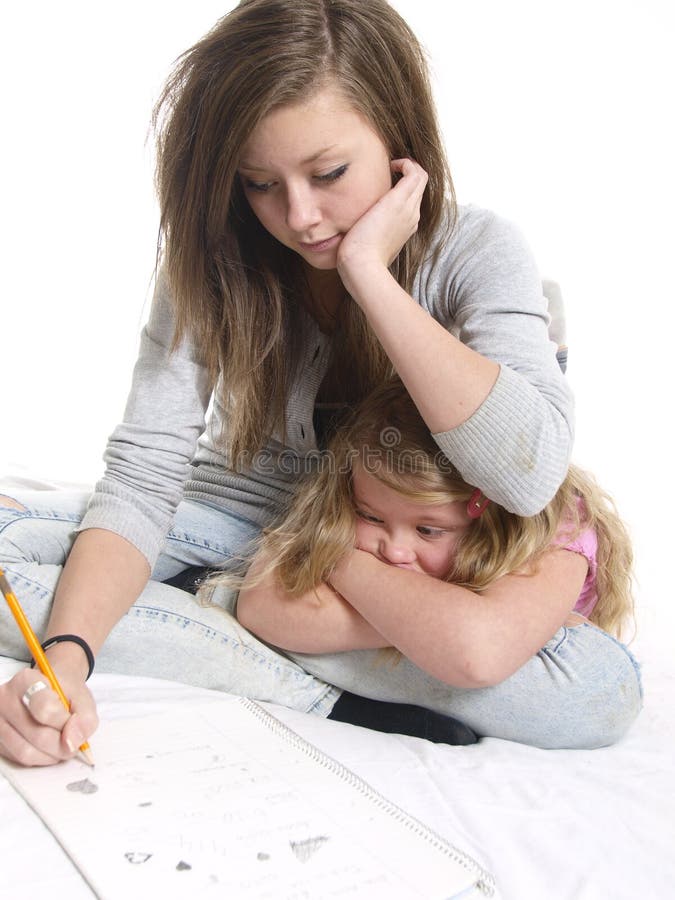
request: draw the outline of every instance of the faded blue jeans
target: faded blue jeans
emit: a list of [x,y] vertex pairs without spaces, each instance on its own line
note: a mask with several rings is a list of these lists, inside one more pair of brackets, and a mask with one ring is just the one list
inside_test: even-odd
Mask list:
[[[380,661],[375,650],[313,655],[278,652],[255,638],[235,620],[233,592],[218,587],[213,596],[214,606],[203,607],[191,594],[162,583],[190,566],[220,567],[259,533],[255,524],[203,504],[183,501],[148,584],[133,607],[114,628],[96,660],[97,671],[157,677],[225,691],[325,716],[329,714],[342,689],[375,699],[419,705],[459,719],[481,736],[499,737],[545,748],[590,748],[612,744],[624,734],[641,709],[642,693],[638,664],[624,645],[590,624],[561,628],[531,660],[498,686],[475,689],[455,688],[436,680],[404,658],[396,665]],[[20,510],[0,504],[0,562],[38,635],[45,630],[55,587],[86,506],[87,494],[56,491],[23,491],[12,495]],[[28,655],[16,625],[3,603],[0,614],[0,654],[24,660]]]

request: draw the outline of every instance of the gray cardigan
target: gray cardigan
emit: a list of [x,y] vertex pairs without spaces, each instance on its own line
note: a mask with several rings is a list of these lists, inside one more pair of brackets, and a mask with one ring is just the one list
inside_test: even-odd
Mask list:
[[[556,346],[548,337],[549,318],[540,277],[529,250],[515,226],[492,213],[473,207],[460,207],[457,225],[434,264],[423,264],[411,291],[418,303],[469,347],[501,364],[500,374],[489,396],[469,419],[452,430],[434,435],[436,442],[469,483],[481,487],[487,496],[518,514],[532,515],[551,499],[565,475],[571,449],[573,409],[571,393],[556,360]],[[194,347],[187,340],[171,355],[170,350],[174,327],[166,281],[159,277],[148,323],[143,330],[132,385],[122,423],[112,433],[105,454],[106,472],[94,491],[80,530],[97,526],[119,533],[137,547],[153,567],[178,504],[183,497],[223,508],[264,526],[286,506],[302,473],[316,463],[317,447],[313,424],[314,400],[330,360],[331,339],[309,320],[303,362],[287,403],[287,435],[274,434],[245,474],[233,472],[217,444],[224,413],[215,396],[212,405],[207,376]]]

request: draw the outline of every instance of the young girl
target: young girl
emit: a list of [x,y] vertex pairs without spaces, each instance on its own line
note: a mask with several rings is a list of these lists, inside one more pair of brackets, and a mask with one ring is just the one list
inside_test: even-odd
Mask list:
[[[407,25],[384,0],[244,0],[179,60],[157,107],[160,256],[156,290],[123,420],[111,436],[105,455],[106,469],[92,496],[37,493],[0,498],[0,559],[35,628],[51,642],[47,653],[75,713],[68,719],[49,691],[27,693],[38,676],[26,668],[0,689],[0,753],[23,764],[48,764],[68,756],[96,727],[95,703],[85,684],[89,668],[83,641],[97,658],[97,670],[134,671],[216,687],[230,668],[238,638],[214,645],[189,595],[163,583],[191,565],[221,568],[287,508],[298,483],[297,469],[283,462],[290,451],[305,471],[330,433],[333,410],[357,402],[394,371],[398,372],[435,440],[466,478],[507,509],[529,516],[553,497],[565,474],[572,443],[572,401],[548,334],[548,313],[537,268],[517,229],[488,211],[456,206],[431,96],[424,54]],[[26,658],[5,609],[0,617],[0,651]],[[164,634],[172,621],[192,623]]]
[[441,453],[400,381],[378,388],[333,441],[319,476],[304,485],[286,519],[266,534],[238,598],[238,621],[264,640],[287,650],[303,668],[342,688],[368,697],[419,705],[462,720],[479,735],[506,738],[545,747],[597,747],[617,741],[638,713],[642,699],[637,665],[618,639],[632,614],[631,579],[632,552],[626,530],[608,498],[590,476],[573,466],[553,500],[535,517],[514,515],[466,483]]

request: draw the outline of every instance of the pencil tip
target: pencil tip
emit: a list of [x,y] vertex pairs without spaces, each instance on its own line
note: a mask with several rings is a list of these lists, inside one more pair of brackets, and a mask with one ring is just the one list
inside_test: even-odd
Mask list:
[[89,749],[80,748],[80,753],[85,762],[91,767],[93,768],[95,767],[93,755]]

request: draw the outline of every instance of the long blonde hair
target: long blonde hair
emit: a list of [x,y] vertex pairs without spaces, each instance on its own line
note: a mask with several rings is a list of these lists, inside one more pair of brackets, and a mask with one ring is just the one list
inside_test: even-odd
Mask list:
[[[298,595],[326,580],[338,560],[354,546],[355,530],[352,472],[356,462],[389,487],[418,502],[468,501],[475,488],[467,484],[435,444],[422,418],[397,378],[376,389],[332,440],[319,474],[303,485],[284,521],[264,534],[261,547],[270,567],[258,575],[261,579],[272,570],[288,593]],[[479,592],[502,576],[517,571],[532,571],[541,555],[564,535],[566,543],[588,527],[596,531],[598,544],[596,586],[598,599],[589,619],[601,628],[618,636],[633,611],[632,584],[632,552],[630,539],[610,497],[602,490],[592,476],[574,465],[552,501],[538,514],[527,518],[513,514],[491,501],[458,542],[456,558],[445,579]]]
[[[158,258],[162,258],[174,300],[176,321],[175,346],[188,333],[199,348],[215,384],[220,375],[221,400],[228,413],[227,433],[222,437],[233,468],[244,466],[275,428],[285,429],[285,406],[303,345],[304,302],[308,289],[299,258],[267,233],[250,209],[236,174],[243,146],[261,119],[276,107],[306,100],[318,87],[331,81],[376,130],[392,158],[413,157],[429,174],[417,233],[407,242],[390,270],[408,292],[421,263],[439,249],[434,237],[442,223],[449,234],[455,219],[454,193],[436,117],[424,53],[410,28],[385,0],[244,0],[180,58],[154,110],[158,157],[156,180],[161,213]],[[350,360],[342,400],[355,403],[391,372],[391,365],[359,307],[350,301],[334,337],[335,357]]]

